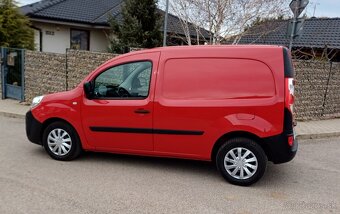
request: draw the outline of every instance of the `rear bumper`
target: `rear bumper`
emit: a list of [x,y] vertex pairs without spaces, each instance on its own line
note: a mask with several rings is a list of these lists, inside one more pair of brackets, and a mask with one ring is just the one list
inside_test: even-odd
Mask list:
[[28,111],[26,115],[26,134],[28,139],[33,143],[40,145],[42,145],[41,139],[42,123],[35,119],[31,111]]
[[292,132],[288,134],[286,133],[282,133],[282,134],[271,137],[265,138],[264,139],[265,146],[267,155],[269,160],[276,164],[278,164],[288,162],[292,160],[295,156],[297,152],[298,148],[298,142],[296,138],[294,137],[293,143],[291,147],[288,142],[288,137],[293,136]]

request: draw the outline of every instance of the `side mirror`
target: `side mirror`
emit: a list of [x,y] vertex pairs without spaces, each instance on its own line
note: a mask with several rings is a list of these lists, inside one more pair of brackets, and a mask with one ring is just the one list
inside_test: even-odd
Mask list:
[[88,99],[92,99],[93,97],[93,89],[92,82],[85,82],[84,85],[84,90],[85,94]]

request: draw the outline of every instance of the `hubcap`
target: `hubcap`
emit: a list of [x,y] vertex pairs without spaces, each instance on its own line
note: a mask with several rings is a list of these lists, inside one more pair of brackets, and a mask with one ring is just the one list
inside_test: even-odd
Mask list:
[[65,130],[61,129],[53,129],[49,134],[47,139],[48,147],[52,153],[59,156],[63,156],[67,155],[70,151],[72,146],[72,141],[70,136]]
[[230,175],[234,178],[243,180],[251,177],[256,173],[258,165],[258,162],[256,156],[249,150],[245,148],[241,147],[238,147],[231,150],[225,155],[224,162],[224,166],[229,175]]

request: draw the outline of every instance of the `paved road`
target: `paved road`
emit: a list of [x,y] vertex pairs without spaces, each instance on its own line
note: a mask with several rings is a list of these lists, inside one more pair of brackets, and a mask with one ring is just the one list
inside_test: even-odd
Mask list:
[[210,163],[191,161],[127,156],[121,155],[87,153],[74,162],[60,162],[50,159],[41,147],[29,143],[24,134],[24,120],[0,117],[0,213],[130,213],[280,213],[340,213],[340,138],[317,140],[301,141],[300,150],[295,160],[287,164],[279,165],[269,164],[266,174],[261,181],[250,187],[240,187],[231,185],[225,182]]

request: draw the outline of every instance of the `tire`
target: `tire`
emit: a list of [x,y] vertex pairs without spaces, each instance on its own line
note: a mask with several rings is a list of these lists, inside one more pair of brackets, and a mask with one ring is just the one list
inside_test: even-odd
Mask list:
[[[266,169],[267,161],[267,157],[264,152],[262,148],[254,141],[250,139],[246,138],[234,138],[225,142],[219,149],[216,156],[216,165],[218,169],[224,178],[224,179],[233,184],[243,186],[248,186],[256,182],[263,176]],[[241,159],[237,159],[240,157],[239,154],[241,155]]]
[[70,125],[64,122],[59,121],[50,124],[44,131],[43,136],[43,145],[46,151],[53,159],[61,161],[68,161],[72,160],[76,158],[81,154],[82,150],[81,143],[79,139],[78,135],[75,129]]

